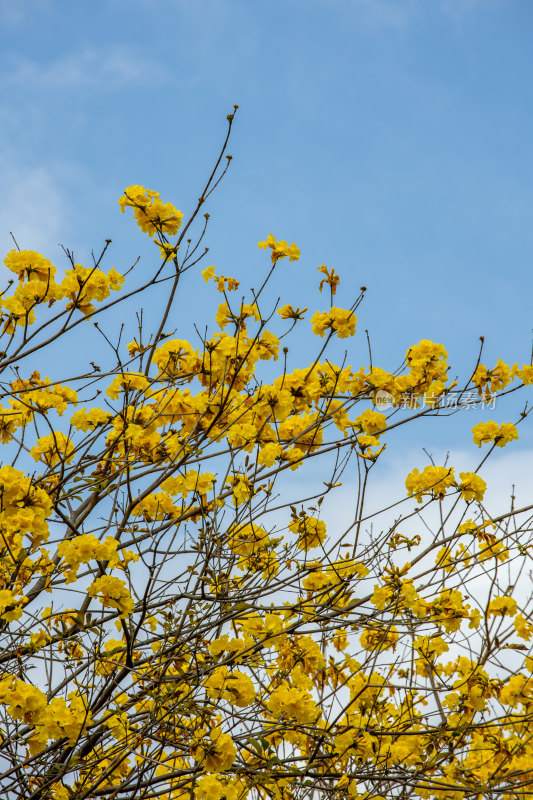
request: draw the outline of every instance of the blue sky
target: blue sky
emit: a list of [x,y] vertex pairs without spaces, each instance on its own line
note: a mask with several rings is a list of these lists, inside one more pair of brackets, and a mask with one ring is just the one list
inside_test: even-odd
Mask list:
[[[350,346],[349,363],[368,363],[364,328],[370,330],[375,364],[396,368],[409,345],[425,337],[445,344],[457,369],[464,374],[476,359],[479,335],[485,335],[488,363],[498,356],[525,363],[531,350],[533,270],[533,86],[531,82],[533,5],[526,0],[198,0],[94,0],[90,4],[48,0],[0,0],[0,73],[3,88],[0,109],[0,243],[4,252],[11,248],[10,229],[24,248],[37,249],[60,265],[59,242],[72,247],[81,262],[108,237],[114,239],[108,266],[123,268],[140,253],[148,270],[153,250],[115,202],[125,186],[136,182],[155,189],[185,212],[192,207],[224,132],[225,116],[236,102],[241,106],[230,151],[234,157],[233,168],[211,203],[210,262],[247,285],[258,285],[266,260],[255,244],[270,232],[298,243],[304,256],[298,264],[283,265],[277,288],[287,302],[321,307],[316,266],[333,265],[342,277],[339,305],[348,305],[364,284],[369,294],[359,313],[360,338]],[[182,306],[174,324],[186,326],[210,317],[210,299]],[[198,275],[187,284],[191,291],[200,286]]]

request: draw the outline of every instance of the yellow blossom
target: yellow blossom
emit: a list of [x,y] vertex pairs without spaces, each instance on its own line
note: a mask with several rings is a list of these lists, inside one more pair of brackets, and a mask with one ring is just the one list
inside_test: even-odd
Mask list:
[[326,537],[326,526],[324,522],[315,517],[305,515],[295,518],[289,525],[289,530],[298,535],[297,548],[304,550],[308,550],[320,546]]
[[311,319],[313,333],[322,337],[330,330],[336,333],[339,338],[346,338],[355,334],[357,319],[353,311],[335,307],[332,307],[329,312],[316,312]]
[[274,264],[281,258],[288,257],[290,261],[295,261],[300,259],[300,251],[296,244],[288,245],[285,240],[276,241],[275,237],[270,233],[266,240],[258,242],[258,247],[262,249],[272,248],[271,259]]
[[514,439],[518,439],[518,433],[515,425],[511,423],[504,423],[500,425],[492,420],[484,423],[479,423],[472,428],[474,443],[480,447],[482,443],[487,443],[494,442],[496,446],[503,447],[509,442]]
[[495,616],[514,616],[517,612],[517,604],[514,598],[506,596],[496,596],[490,602],[488,608],[488,616],[494,615]]
[[105,575],[95,579],[88,589],[87,592],[90,597],[98,597],[102,605],[117,609],[121,612],[121,616],[125,616],[131,614],[133,610],[134,602],[124,581],[113,576]]
[[453,468],[433,466],[427,466],[421,473],[416,467],[407,477],[405,483],[409,496],[416,496],[418,504],[422,502],[423,496],[428,495],[443,499],[448,488],[450,488],[455,483]]

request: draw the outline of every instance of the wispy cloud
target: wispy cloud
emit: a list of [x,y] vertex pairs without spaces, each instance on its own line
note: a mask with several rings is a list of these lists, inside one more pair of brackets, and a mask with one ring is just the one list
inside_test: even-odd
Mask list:
[[[431,0],[365,0],[305,0],[320,6],[339,9],[349,12],[362,22],[374,28],[383,28],[402,29],[411,25],[414,21],[427,15],[428,10],[435,11],[444,17],[448,17],[457,26],[462,27],[473,17],[479,13],[486,12],[502,4],[503,0]],[[300,4],[301,0],[293,0],[293,2]],[[174,0],[179,3],[187,0]]]
[[25,23],[30,15],[34,18],[37,14],[40,16],[47,16],[53,12],[54,6],[54,0],[42,0],[37,4],[32,0],[0,0],[0,23],[3,28],[13,28]]
[[502,5],[503,0],[440,0],[443,11],[453,18],[456,22],[462,22],[473,14],[480,12],[486,12],[494,8]]
[[401,3],[396,0],[353,0],[353,4],[355,8],[364,18],[373,23],[382,26],[398,28],[403,27],[410,21],[417,9],[417,4],[416,0],[405,0]]
[[[406,475],[416,466],[421,469],[429,463],[421,449],[413,447],[400,455],[391,450],[389,457],[385,453],[383,463],[378,464],[378,471],[369,481],[365,495],[363,532],[373,528],[378,531],[386,531],[396,523],[401,515],[408,515],[417,505],[413,499],[408,499],[405,484]],[[533,454],[529,448],[512,452],[509,448],[509,452],[494,453],[479,472],[488,485],[484,501],[487,516],[496,517],[509,511],[513,495],[515,509],[523,508],[531,504],[530,477],[530,467]],[[337,536],[351,525],[354,519],[356,488],[349,480],[344,480],[344,485],[335,491],[334,502],[326,502],[322,509],[322,515],[332,535]],[[443,450],[433,452],[436,464],[452,466],[458,479],[461,471],[474,471],[481,458],[477,450],[458,449],[449,453]],[[440,504],[434,503],[407,523],[408,530],[427,538],[426,524],[431,530],[437,531],[441,525]],[[457,512],[449,520],[450,529],[457,520]],[[303,483],[298,488],[303,497],[307,485]],[[460,503],[458,508],[462,513],[465,504]],[[474,509],[467,515],[474,516]]]
[[58,251],[58,243],[65,238],[67,219],[67,204],[56,179],[50,170],[44,167],[26,168],[3,162],[0,166],[4,184],[9,190],[0,195],[0,218],[2,222],[0,233],[0,254],[4,254],[15,247],[10,231],[14,235],[21,249],[36,250],[54,259]]
[[51,89],[93,87],[102,90],[115,90],[131,85],[140,85],[147,86],[156,81],[160,83],[165,77],[165,72],[159,64],[129,47],[121,46],[112,46],[104,48],[86,48],[80,51],[66,53],[51,61],[44,63],[28,59],[15,59],[12,68],[5,76],[4,84],[20,86],[30,86]]
[[[288,0],[294,8],[304,4],[326,9],[333,14],[341,12],[350,14],[354,18],[367,25],[379,28],[403,28],[409,23],[418,10],[419,0],[367,0]],[[183,2],[183,0],[176,0],[176,2]]]

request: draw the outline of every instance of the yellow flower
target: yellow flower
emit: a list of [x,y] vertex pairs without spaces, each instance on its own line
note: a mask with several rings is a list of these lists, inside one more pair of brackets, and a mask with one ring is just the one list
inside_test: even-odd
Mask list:
[[56,269],[51,262],[40,254],[34,251],[22,250],[11,250],[4,259],[4,263],[6,267],[17,275],[21,281],[35,279],[42,283],[47,284],[53,281]]
[[161,259],[167,260],[176,256],[178,248],[178,246],[170,244],[170,243],[155,241],[155,243],[158,247],[160,251],[160,255]]
[[422,636],[417,638],[414,643],[414,645],[418,652],[427,660],[432,660],[436,657],[449,650],[449,647],[445,641],[440,636],[430,637],[426,637]]
[[533,623],[530,621],[525,619],[522,614],[518,614],[514,620],[514,625],[516,632],[518,636],[526,641],[530,641],[533,634]]
[[481,503],[486,489],[486,482],[481,477],[474,473],[470,472],[462,472],[460,475],[461,482],[458,487],[461,492],[461,497],[468,502],[474,499]]
[[127,206],[133,209],[135,218],[139,227],[151,237],[158,233],[173,235],[179,230],[184,214],[169,203],[163,204],[157,191],[146,190],[141,186],[133,185],[125,189],[124,193],[119,199],[122,213]]
[[301,723],[315,723],[320,715],[320,711],[312,697],[305,689],[294,687],[290,687],[284,683],[273,690],[267,702],[267,708],[275,718],[292,718]]
[[354,335],[357,321],[357,318],[352,310],[347,310],[335,307],[332,307],[329,312],[316,312],[311,319],[313,334],[323,337],[328,330],[335,332],[339,338],[346,338]]
[[259,465],[263,465],[269,467],[273,466],[277,459],[281,456],[282,448],[280,444],[276,442],[269,442],[263,445],[259,451],[257,459]]
[[328,269],[327,265],[323,265],[317,268],[317,270],[326,276],[325,278],[320,281],[319,286],[319,291],[322,292],[324,284],[330,285],[330,290],[332,295],[336,294],[337,287],[340,281],[340,277],[335,273],[334,268]]
[[70,298],[70,302],[66,306],[66,310],[75,309],[80,311],[86,316],[94,312],[93,301],[101,302],[109,296],[111,290],[118,291],[124,282],[124,277],[117,272],[113,268],[106,274],[99,269],[86,267],[76,263],[72,269],[66,271],[60,286],[60,297]]
[[38,688],[16,679],[14,688],[8,693],[7,698],[3,702],[9,704],[7,709],[8,713],[13,719],[22,721],[26,723],[35,723],[47,706],[47,699],[45,694]]
[[226,483],[232,487],[232,503],[237,506],[245,503],[251,500],[257,491],[246,475],[242,474],[234,474],[236,475],[231,475],[226,479]]
[[230,735],[222,732],[221,727],[216,727],[209,734],[210,741],[202,740],[198,745],[193,748],[193,755],[196,761],[201,762],[203,768],[208,771],[217,773],[226,771],[231,767],[235,759],[236,751],[233,741]]
[[[242,792],[239,788],[238,783],[224,783],[213,775],[205,775],[198,780],[196,789],[194,791],[194,797],[198,800],[227,800],[238,800],[242,796]],[[190,796],[188,789],[183,796],[184,800]]]
[[393,595],[393,591],[390,586],[385,586],[381,587],[377,584],[374,588],[374,591],[370,599],[373,604],[380,610],[383,610],[390,601]]
[[387,420],[385,415],[379,412],[367,409],[358,416],[356,418],[355,422],[365,434],[373,435],[382,431],[387,427]]
[[416,467],[407,477],[405,483],[409,496],[417,496],[417,503],[421,503],[424,495],[428,495],[436,498],[443,499],[447,490],[455,483],[453,468],[433,466],[427,466],[421,473]]
[[276,241],[275,237],[270,233],[266,240],[258,242],[258,247],[261,249],[265,249],[268,247],[272,249],[271,259],[274,264],[281,258],[288,257],[290,261],[295,261],[300,259],[300,251],[296,244],[288,245],[285,240]]
[[94,431],[98,427],[102,426],[108,423],[112,417],[111,413],[99,408],[93,408],[87,411],[85,407],[73,414],[70,420],[73,427],[84,432],[89,431]]
[[289,530],[298,535],[297,547],[302,550],[308,550],[320,546],[326,537],[326,526],[324,522],[315,517],[310,517],[305,514],[293,520],[289,525]]
[[226,793],[224,784],[213,775],[205,775],[199,779],[194,793],[196,800],[220,800]]
[[48,467],[52,467],[63,460],[67,464],[71,462],[74,452],[74,445],[66,435],[59,431],[51,435],[39,438],[36,445],[29,451],[35,461],[42,460]]
[[39,650],[47,644],[51,640],[50,634],[43,629],[39,629],[38,631],[30,635],[30,640],[31,644],[35,651]]
[[126,391],[131,392],[144,391],[150,386],[150,382],[145,376],[140,373],[126,372],[116,376],[106,391],[107,395],[114,399],[118,398],[121,391],[126,392]]
[[204,685],[207,695],[217,700],[221,699],[229,701],[232,706],[245,707],[252,704],[255,698],[255,691],[253,683],[247,674],[237,671],[228,674],[228,667],[224,665],[215,669],[213,673],[204,681]]
[[517,604],[515,598],[504,596],[497,596],[491,600],[488,607],[488,616],[514,616],[517,612]]
[[115,564],[118,559],[117,553],[118,541],[108,536],[105,541],[100,541],[92,534],[82,534],[71,539],[60,542],[57,548],[57,553],[66,563],[70,568],[67,573],[67,583],[73,582],[76,578],[79,565],[88,563],[92,560],[99,560],[111,562],[111,564]]
[[360,638],[360,642],[363,648],[370,650],[383,650],[394,649],[399,638],[399,635],[395,627],[386,628],[384,627],[375,627],[373,628],[365,628]]
[[523,365],[522,369],[516,369],[516,374],[522,381],[524,385],[530,385],[533,381],[533,365]]
[[94,580],[87,590],[88,596],[95,597],[99,595],[99,599],[102,605],[117,609],[121,612],[121,616],[125,616],[131,614],[134,606],[134,602],[124,581],[113,576],[105,575]]
[[281,316],[282,319],[292,319],[295,321],[300,320],[304,318],[304,314],[308,309],[307,307],[300,310],[298,306],[295,310],[290,304],[286,304],[279,309],[277,313]]
[[207,282],[212,278],[216,278],[215,271],[215,266],[212,266],[208,267],[202,271],[202,276],[205,282]]
[[52,800],[69,800],[70,794],[66,787],[59,783],[54,783],[51,787],[51,796]]
[[474,443],[481,447],[481,443],[489,443],[493,440],[497,447],[504,447],[506,444],[514,439],[518,439],[518,433],[515,425],[511,423],[504,423],[500,425],[493,421],[489,421],[485,423],[480,423],[472,428],[473,438]]

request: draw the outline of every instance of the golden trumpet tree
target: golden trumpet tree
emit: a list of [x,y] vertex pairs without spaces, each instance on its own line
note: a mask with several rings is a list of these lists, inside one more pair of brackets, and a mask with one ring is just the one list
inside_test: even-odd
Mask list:
[[[479,464],[462,473],[448,463],[405,465],[405,491],[395,498],[382,486],[383,509],[368,509],[368,492],[392,430],[431,415],[447,426],[450,414],[474,395],[480,403],[512,391],[530,391],[533,366],[477,365],[461,385],[449,379],[445,346],[425,340],[412,344],[395,373],[374,365],[335,366],[328,354],[337,339],[350,348],[364,291],[350,306],[338,305],[339,277],[332,268],[319,267],[320,307],[312,313],[285,302],[266,308],[265,289],[301,250],[269,234],[258,246],[266,251],[261,288],[241,298],[237,280],[204,263],[202,208],[231,162],[226,152],[233,114],[218,159],[190,218],[144,186],[128,186],[118,203],[157,245],[156,264],[143,284],[104,266],[109,242],[91,266],[81,266],[67,249],[68,265],[62,270],[36,251],[13,249],[3,261],[13,276],[2,296],[0,526],[0,786],[5,800],[149,800],[215,800],[332,798],[468,800],[472,798],[527,798],[533,791],[533,658],[531,654],[531,506],[488,513],[481,466],[496,447],[511,446],[528,415],[527,408],[516,423],[481,422],[473,427],[473,440],[482,450]],[[105,338],[106,309],[138,307],[158,284],[166,288],[166,304],[151,331],[139,319],[138,334],[127,344],[107,339],[114,360],[111,367],[57,381],[25,367],[50,348],[64,347],[96,319]],[[183,274],[194,267],[203,273],[205,292],[220,293],[219,309],[207,332],[191,342],[178,330],[168,335]],[[289,364],[285,341],[305,333],[317,344],[312,363]]]

